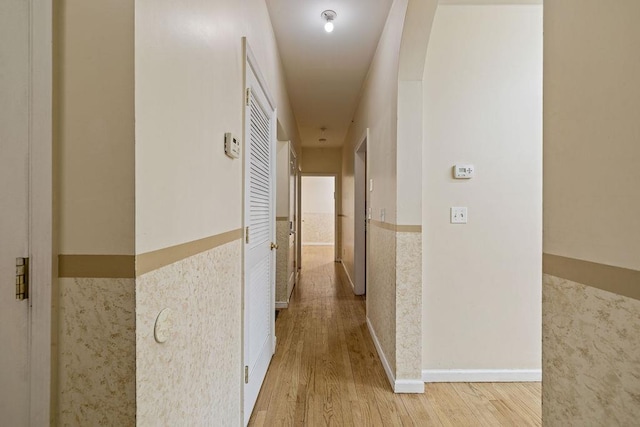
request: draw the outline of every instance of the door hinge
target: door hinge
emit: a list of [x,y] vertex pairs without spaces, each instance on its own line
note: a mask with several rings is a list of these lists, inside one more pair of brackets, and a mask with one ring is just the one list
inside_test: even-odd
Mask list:
[[245,241],[248,245],[250,239],[249,238],[249,227],[248,225],[245,229]]
[[244,374],[245,384],[248,384],[249,380],[249,373],[248,366],[245,366],[244,369]]
[[250,88],[246,88],[246,98],[245,103],[246,101],[246,106],[249,106],[250,104],[251,93],[251,89]]
[[29,271],[29,258],[16,258],[16,299],[21,301],[27,299],[29,295],[28,289],[29,277],[28,273]]

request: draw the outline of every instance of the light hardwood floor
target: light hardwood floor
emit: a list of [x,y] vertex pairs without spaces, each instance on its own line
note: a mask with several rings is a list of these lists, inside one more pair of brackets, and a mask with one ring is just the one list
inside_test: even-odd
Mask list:
[[364,298],[353,295],[340,265],[333,262],[333,247],[304,247],[302,278],[294,290],[289,308],[279,312],[276,322],[277,348],[249,423],[253,426],[535,426],[541,425],[541,388],[539,383],[475,383],[427,384],[423,395],[393,393],[366,327]]

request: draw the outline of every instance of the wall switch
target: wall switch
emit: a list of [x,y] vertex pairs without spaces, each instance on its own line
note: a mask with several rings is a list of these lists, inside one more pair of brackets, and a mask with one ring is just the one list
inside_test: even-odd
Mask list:
[[467,207],[451,207],[451,217],[450,222],[453,224],[466,224],[468,220]]
[[383,207],[381,210],[380,208],[380,221],[383,222],[385,221],[386,217],[386,211]]
[[469,164],[456,164],[453,168],[453,175],[455,179],[469,179],[473,177],[475,172],[474,166]]
[[369,191],[372,192],[373,190],[373,179],[370,179],[369,182]]

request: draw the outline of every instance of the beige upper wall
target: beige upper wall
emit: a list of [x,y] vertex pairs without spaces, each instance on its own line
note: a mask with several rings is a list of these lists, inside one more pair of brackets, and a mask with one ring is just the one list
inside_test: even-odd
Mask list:
[[290,175],[289,158],[290,156],[289,141],[278,141],[276,151],[276,217],[289,217],[289,195]]
[[636,270],[640,270],[640,201],[638,186],[640,182],[640,61],[640,29],[637,19],[640,14],[640,3],[636,0],[619,0],[608,2],[596,0],[566,0],[558,2],[545,2],[545,38],[554,42],[545,44],[544,63],[544,252],[579,259]]
[[265,0],[242,0],[245,16],[245,33],[260,64],[261,70],[269,85],[273,96],[276,101],[278,120],[284,135],[277,135],[280,140],[286,139],[291,141],[296,153],[301,153],[301,141],[295,116],[291,106],[286,84],[286,78]]
[[130,255],[134,253],[134,13],[132,2],[124,0],[88,2],[76,0],[54,2],[55,12],[54,105],[55,117],[54,121],[56,153],[57,186],[55,196],[58,202],[59,254],[107,254]]
[[[542,129],[542,6],[438,6],[432,29],[425,68],[423,218],[423,369],[541,369]],[[477,175],[469,180],[454,180],[451,167],[458,162],[474,164]],[[450,224],[451,206],[467,206],[469,224]]]
[[368,153],[370,178],[374,181],[371,197],[371,204],[374,214],[372,219],[380,221],[380,210],[385,208],[385,222],[395,223],[396,217],[396,145],[399,49],[407,2],[406,0],[396,0],[393,4],[364,85],[360,101],[344,144],[343,153],[344,196],[345,205],[350,204],[349,213],[353,208],[353,184],[354,150],[363,140],[369,127]]
[[408,0],[396,0],[392,5],[374,57],[365,82],[360,100],[343,148],[342,181],[342,224],[341,245],[343,263],[350,277],[354,279],[354,189],[354,151],[367,136],[368,178],[373,179],[373,191],[368,193],[373,223],[369,229],[371,249],[366,263],[372,268],[367,285],[367,317],[381,344],[382,350],[390,365],[394,376],[396,371],[396,262],[396,237],[394,232],[377,226],[380,222],[397,224],[397,167],[398,75],[399,54]]
[[303,164],[302,169],[302,173],[318,174],[325,173],[336,174],[340,174],[342,165],[342,148],[311,148],[305,147],[302,151],[302,160]]
[[342,213],[344,217],[342,223],[343,230],[341,240],[343,247],[342,258],[350,276],[354,277],[353,265],[354,261],[354,231],[353,227],[354,215],[354,151],[366,136],[367,129],[369,129],[368,151],[368,164],[369,178],[373,179],[373,191],[369,194],[373,220],[380,221],[382,208],[385,212],[384,222],[395,224],[397,219],[396,212],[397,192],[396,179],[397,161],[396,154],[398,101],[398,64],[400,47],[407,4],[407,0],[396,0],[393,4],[362,90],[362,94],[351,126],[348,132],[343,149],[342,180]]
[[333,177],[319,176],[303,176],[302,181],[303,191],[301,199],[301,211],[303,216],[308,213],[313,214],[328,214],[333,215],[335,212],[334,204],[335,180]]
[[209,2],[192,0],[187,2],[155,1],[136,1],[136,253],[143,253],[241,228],[243,214],[242,159],[233,160],[225,156],[223,148],[224,132],[231,132],[242,141],[243,131],[243,117],[244,59],[242,53],[242,37],[246,36],[277,107],[278,118],[286,135],[298,146],[294,117],[289,107],[280,60],[265,3],[261,0],[225,1]]

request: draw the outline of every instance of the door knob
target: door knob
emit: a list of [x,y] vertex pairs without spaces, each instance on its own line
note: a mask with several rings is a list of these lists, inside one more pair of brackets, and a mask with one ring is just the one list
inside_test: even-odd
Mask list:
[[277,249],[276,250],[278,249],[278,245],[275,243],[271,242],[271,246],[270,244],[271,250]]

